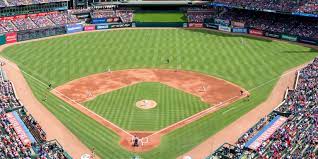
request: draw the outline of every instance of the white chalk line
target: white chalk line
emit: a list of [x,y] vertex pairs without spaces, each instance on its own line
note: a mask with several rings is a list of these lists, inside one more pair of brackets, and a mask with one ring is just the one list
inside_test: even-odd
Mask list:
[[236,109],[238,107],[231,107],[231,108],[227,110],[222,113],[223,115],[231,111],[232,110]]
[[63,105],[58,105],[58,106],[63,108],[69,112],[71,111],[68,109]]
[[[214,110],[222,106],[223,106],[223,104],[240,96],[233,96],[233,97],[226,100],[210,108],[204,110],[189,117],[178,122],[168,126],[146,137],[149,137],[156,134],[157,134],[169,128],[174,126],[191,118],[192,118],[196,121],[198,117],[203,117],[211,113],[210,111]],[[102,117],[94,112],[88,109],[79,103],[65,95],[55,89],[52,89],[52,90],[70,100],[83,108],[106,121],[117,128],[121,130],[127,134],[131,136],[133,136],[133,135],[116,125]],[[248,90],[246,91],[251,92],[272,82],[282,77],[286,76],[291,73],[295,72],[295,70],[291,70],[281,75],[276,77]],[[46,85],[46,84],[38,79],[22,70],[21,71],[37,81],[43,85],[47,86]],[[201,114],[202,112],[203,116],[202,115],[196,116],[197,114]],[[14,68],[19,70],[21,70],[18,68]],[[11,65],[14,67],[11,63],[10,65]]]
[[[240,96],[235,96],[233,97],[228,99],[222,102],[221,103],[211,107],[211,108],[206,109],[187,118],[166,127],[146,137],[149,137],[155,134],[157,134],[169,128],[174,126],[191,118],[193,118],[195,121],[197,118],[196,114],[197,115],[198,114],[205,113],[202,115],[204,116],[200,115],[198,117],[202,118],[200,117],[202,116],[203,117],[212,112],[209,112],[219,107],[223,106],[223,103],[225,103],[229,101],[234,99],[235,98],[239,97]],[[274,82],[273,81],[288,75],[295,72],[295,70],[291,70],[279,76],[272,78],[272,79],[261,84],[246,91],[251,92],[272,82]],[[229,111],[228,109],[227,111]],[[196,117],[193,117],[194,116]]]

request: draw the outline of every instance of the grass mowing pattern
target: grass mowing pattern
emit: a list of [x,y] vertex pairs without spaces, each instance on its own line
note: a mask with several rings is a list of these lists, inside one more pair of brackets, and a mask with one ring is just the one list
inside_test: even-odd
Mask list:
[[[150,131],[159,130],[192,115],[209,107],[208,104],[201,102],[199,98],[181,91],[159,83],[145,82],[147,83],[141,83],[126,87],[100,96],[90,101],[84,103],[85,106],[124,129],[129,130]],[[143,110],[135,106],[136,102],[145,99],[149,99],[157,102],[157,106],[155,108],[147,110]]]
[[149,13],[145,12],[147,13],[135,13],[134,16],[133,21],[138,22],[186,22],[187,20],[183,12],[173,13],[166,12],[158,13]]
[[[217,76],[242,86],[247,89],[251,89],[281,75],[283,71],[313,59],[318,53],[308,48],[281,42],[276,42],[252,38],[198,30],[180,30],[133,30],[87,33],[59,38],[17,45],[6,49],[3,53],[4,56],[18,64],[20,68],[45,82],[51,81],[56,86],[71,80],[94,73],[103,72],[110,66],[114,70],[132,68],[174,68],[181,64],[182,69],[198,71],[204,73]],[[164,136],[160,145],[157,149],[139,155],[145,158],[169,159],[177,157],[192,148],[229,124],[265,100],[276,81],[272,81],[266,85],[253,90],[250,102],[237,101],[230,108],[226,108],[214,113]],[[112,158],[125,159],[134,155],[122,149],[118,144],[119,138],[113,132],[103,127],[50,94],[48,101],[43,104],[76,135],[89,147],[95,147],[98,155],[105,159]],[[42,86],[36,81],[25,75],[36,96],[41,100],[47,91],[46,86]],[[172,59],[170,65],[164,65],[165,60],[168,56]],[[70,112],[66,111],[58,105],[64,105]],[[243,38],[245,45],[241,44]]]

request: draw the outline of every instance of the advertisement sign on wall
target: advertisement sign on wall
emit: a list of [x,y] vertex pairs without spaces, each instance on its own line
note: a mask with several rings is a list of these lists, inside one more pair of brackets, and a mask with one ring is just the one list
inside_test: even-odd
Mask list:
[[231,32],[231,28],[226,26],[221,26],[220,24],[219,29],[220,31]]
[[84,27],[84,31],[91,31],[95,30],[95,25],[89,25],[91,26],[86,26]]
[[233,27],[237,27],[244,28],[245,27],[245,23],[232,21],[231,23]]
[[17,42],[17,33],[15,32],[11,32],[13,33],[7,33],[6,36],[6,44],[14,43]]
[[118,17],[115,17],[111,18],[107,18],[106,21],[108,23],[119,22],[120,20],[120,18]]
[[79,32],[83,31],[83,27],[82,24],[73,24],[69,25],[66,25],[66,33],[72,33]]
[[313,44],[317,45],[318,44],[318,40],[316,41],[312,40],[314,39],[303,38],[299,38],[299,41],[304,43]]
[[232,32],[237,33],[247,33],[247,28],[234,28],[233,27]]
[[103,24],[101,25],[97,25],[96,28],[98,30],[108,29],[109,28],[108,24]]
[[122,23],[120,24],[109,24],[109,28],[118,28],[129,27],[132,25],[129,23]]
[[189,23],[188,26],[190,28],[202,28],[203,27],[203,23]]
[[6,36],[3,34],[1,34],[0,37],[0,45],[2,45],[6,43]]
[[226,20],[215,18],[214,21],[215,24],[219,24],[224,26],[228,26],[230,23],[230,21],[228,20]]
[[97,24],[106,23],[106,18],[93,18],[92,20],[92,24]]
[[280,35],[279,34],[266,32],[265,35],[265,36],[275,38],[280,38]]
[[218,29],[219,26],[212,23],[205,23],[205,27],[208,28],[214,29]]
[[253,35],[262,36],[263,36],[263,32],[260,30],[254,29],[250,29],[249,32],[249,34]]
[[22,142],[25,145],[29,145],[34,142],[35,142],[35,140],[34,138],[28,130],[27,128],[21,119],[16,112],[11,112],[6,114],[8,119],[11,124],[13,128],[16,132],[19,138]]
[[291,41],[295,41],[293,42],[297,41],[297,37],[288,35],[282,35],[282,39]]

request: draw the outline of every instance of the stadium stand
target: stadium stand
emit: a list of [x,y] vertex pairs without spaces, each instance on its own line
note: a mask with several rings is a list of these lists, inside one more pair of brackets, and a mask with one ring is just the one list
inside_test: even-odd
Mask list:
[[17,6],[35,5],[36,4],[51,3],[57,2],[68,1],[66,0],[3,0],[1,1],[0,2],[0,7],[4,7]]
[[279,14],[263,12],[258,12],[246,10],[234,9],[230,9],[220,15],[220,14],[213,15],[212,18],[217,19],[227,20],[240,22],[244,23],[246,27],[259,30],[273,32],[282,34],[285,33],[292,35],[309,38],[318,38],[318,19],[305,17],[301,17],[290,15]]
[[[262,119],[239,138],[235,145],[224,144],[211,155],[207,157],[207,159],[228,157],[231,158],[240,158],[247,155],[250,158],[305,158],[314,159],[318,157],[318,99],[316,95],[318,88],[318,57],[312,63],[299,71],[297,81],[294,90],[288,90],[285,99],[282,104],[277,107],[272,113]],[[277,121],[281,121],[282,125],[276,124]]]
[[188,22],[199,23],[205,22],[204,21],[205,19],[209,19],[213,17],[214,13],[215,14],[217,13],[213,10],[201,9],[203,10],[195,9],[189,9],[186,14],[187,16]]
[[255,10],[275,11],[286,12],[291,12],[310,13],[314,13],[314,14],[318,13],[317,6],[317,1],[313,0],[301,0],[297,1],[283,0],[260,0],[256,1],[252,0],[215,0],[214,2],[216,3],[223,4],[227,6],[241,8],[245,8]]
[[8,80],[4,71],[0,67],[0,96],[1,100],[0,107],[0,141],[0,158],[21,158],[28,159],[35,158],[39,157],[43,159],[71,159],[71,157],[65,152],[61,146],[56,140],[48,141],[46,139],[46,134],[36,120],[30,115],[17,98],[13,84]]
[[[133,20],[133,10],[125,10],[119,9],[121,10],[105,9],[100,9],[98,10],[94,10],[91,12],[91,16],[93,19],[96,18],[110,18],[114,19],[118,18],[121,19],[121,22],[126,23],[132,22]],[[117,22],[116,20],[112,20],[111,22]]]
[[59,26],[63,26],[69,24],[79,23],[80,22],[76,17],[76,16],[69,14],[66,12],[53,12],[49,13],[41,13],[44,15],[38,16],[30,15],[20,16],[17,18],[15,18],[0,20],[0,34],[9,32],[13,32],[31,30],[45,28],[51,28]]

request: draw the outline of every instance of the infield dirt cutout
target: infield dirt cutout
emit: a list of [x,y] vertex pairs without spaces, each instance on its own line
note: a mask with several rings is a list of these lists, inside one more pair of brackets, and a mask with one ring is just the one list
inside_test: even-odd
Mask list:
[[[160,144],[160,137],[176,129],[184,126],[224,107],[244,97],[249,94],[246,90],[230,82],[211,76],[196,72],[181,70],[155,69],[132,69],[128,70],[124,70],[101,73],[91,75],[74,80],[60,86],[59,86],[51,92],[80,111],[116,133],[121,137],[120,145],[130,151],[137,152],[141,152],[148,151],[156,147]],[[131,131],[123,129],[92,111],[88,109],[81,104],[95,98],[100,95],[132,85],[144,82],[158,82],[193,95],[199,97],[204,102],[212,106],[187,118],[154,132],[150,131]],[[156,106],[155,101],[148,100],[148,102],[142,101],[135,103],[145,109]],[[135,136],[142,139],[141,141],[142,146],[136,147],[132,147],[131,139]],[[246,92],[242,95],[239,91],[243,91]]]

